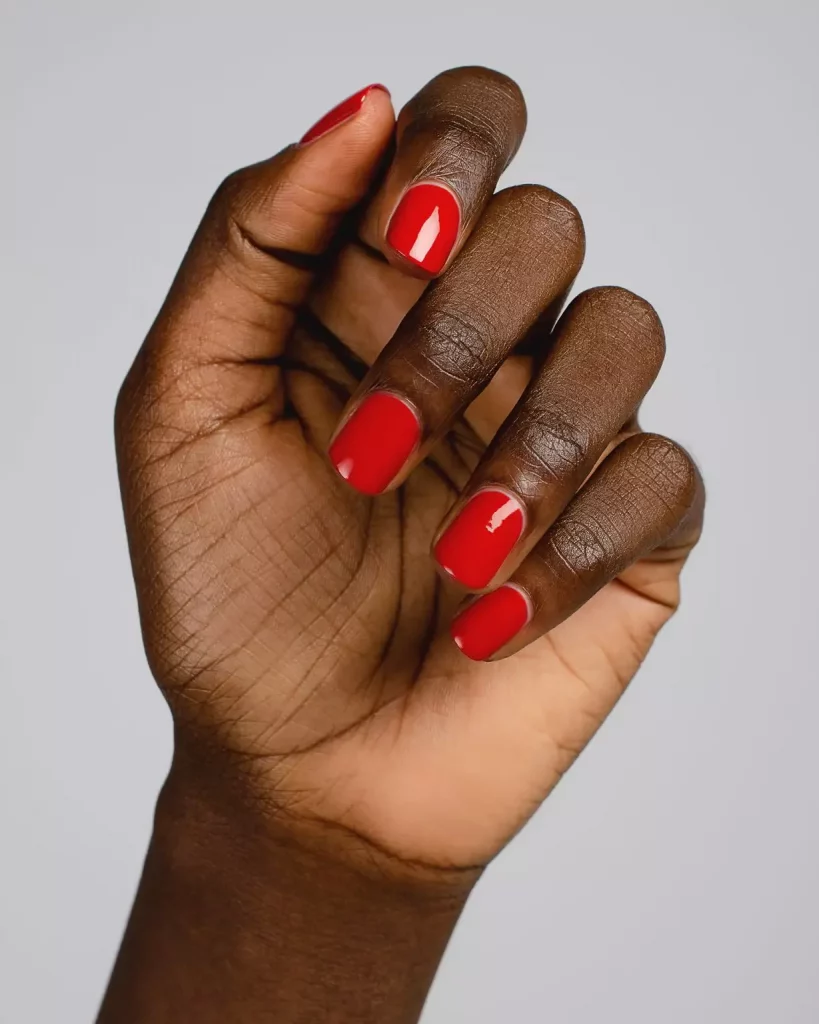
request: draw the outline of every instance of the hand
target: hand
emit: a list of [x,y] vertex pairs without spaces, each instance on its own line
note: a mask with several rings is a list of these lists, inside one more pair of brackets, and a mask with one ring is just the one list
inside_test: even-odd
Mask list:
[[437,76],[395,119],[387,91],[372,86],[335,109],[295,147],[226,179],[207,212],[172,289],[124,384],[117,407],[117,440],[125,512],[148,658],[174,714],[177,745],[134,909],[99,1024],[154,1024],[182,1020],[413,1024],[468,891],[483,867],[537,807],[606,716],[679,601],[679,574],[701,528],[703,493],[698,471],[678,444],[639,430],[636,413],[663,360],[664,334],[652,306],[622,288],[599,288],[580,295],[554,324],[582,261],[585,235],[575,207],[543,186],[493,191],[523,134],[526,109],[514,82],[476,67]]
[[[524,132],[525,108],[518,87],[500,74],[469,67],[435,77],[400,113],[395,150],[383,171],[395,128],[390,97],[379,86],[363,91],[304,143],[226,179],[204,217],[172,289],[123,386],[117,409],[117,441],[126,519],[149,663],[173,710],[179,746],[206,750],[269,817],[347,857],[376,860],[387,870],[452,871],[482,867],[530,816],[604,720],[679,601],[679,574],[700,530],[703,488],[691,458],[673,441],[640,431],[635,415],[664,358],[663,329],[651,305],[626,290],[608,287],[585,292],[552,324],[581,264],[585,242],[580,216],[569,202],[541,185],[494,191]],[[458,612],[468,590],[483,594]]]

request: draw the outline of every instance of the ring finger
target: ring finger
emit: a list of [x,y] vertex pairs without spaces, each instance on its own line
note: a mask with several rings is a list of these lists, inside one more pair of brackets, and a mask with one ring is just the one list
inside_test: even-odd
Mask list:
[[558,323],[548,358],[491,444],[445,523],[434,546],[435,559],[447,574],[468,590],[482,590],[506,577],[557,518],[627,422],[631,419],[660,369],[664,353],[664,335],[659,319],[650,304],[621,288],[600,288],[585,292],[574,301]]

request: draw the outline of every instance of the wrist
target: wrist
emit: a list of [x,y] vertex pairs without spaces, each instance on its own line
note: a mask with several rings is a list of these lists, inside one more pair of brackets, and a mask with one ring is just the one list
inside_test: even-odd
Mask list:
[[200,1024],[239,1017],[280,1024],[305,1019],[409,1024],[417,1020],[439,961],[473,883],[475,875],[431,873],[411,864],[387,865],[376,851],[369,859],[345,837],[271,813],[231,772],[213,771],[211,761],[180,751],[158,801],[154,833],[139,894],[120,962],[138,964],[139,990],[131,991],[126,978],[114,978],[100,1022],[184,1019],[194,1006]]
[[276,773],[259,768],[257,760],[246,760],[222,749],[205,748],[178,735],[173,763],[158,800],[155,819],[155,841],[162,840],[184,860],[190,856],[196,863],[206,848],[208,857],[224,856],[232,863],[238,857],[259,858],[282,873],[306,864],[343,890],[375,887],[385,900],[398,899],[409,901],[421,911],[452,905],[462,906],[480,875],[482,868],[435,865],[397,855],[342,823],[301,813],[278,799],[269,777]]

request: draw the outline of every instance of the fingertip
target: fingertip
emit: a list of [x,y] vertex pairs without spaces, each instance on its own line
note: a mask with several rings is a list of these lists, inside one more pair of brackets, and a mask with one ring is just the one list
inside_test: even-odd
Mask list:
[[[291,145],[276,158],[250,168],[241,203],[241,216],[249,233],[263,246],[288,248],[307,253],[323,251],[336,227],[340,217],[356,207],[370,190],[394,131],[394,112],[388,91],[381,85],[371,85],[347,98],[306,132],[301,142]],[[277,242],[272,238],[274,226]]]
[[533,618],[533,607],[531,598],[523,588],[516,584],[508,582],[497,589],[478,597],[457,614],[450,626],[450,635],[454,643],[465,656],[474,661],[487,661],[493,659],[515,641]]
[[[395,122],[395,115],[389,90],[381,83],[373,83],[356,92],[338,104],[311,126],[296,145],[300,149],[312,146],[321,140],[328,140],[334,133],[339,135],[342,128],[355,129],[355,136],[363,137],[391,132]],[[345,135],[353,134],[348,131]]]

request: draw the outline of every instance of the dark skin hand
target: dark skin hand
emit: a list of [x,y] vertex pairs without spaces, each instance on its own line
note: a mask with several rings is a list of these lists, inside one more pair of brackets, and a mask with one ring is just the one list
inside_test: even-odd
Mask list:
[[[230,177],[216,193],[170,292],[122,388],[115,420],[123,499],[148,659],[174,715],[176,746],[139,892],[99,1022],[416,1022],[457,915],[483,868],[535,811],[605,719],[679,601],[679,573],[701,530],[703,493],[698,470],[679,444],[639,429],[636,413],[664,358],[664,331],[650,304],[623,288],[603,287],[580,294],[557,319],[584,256],[583,224],[572,204],[542,185],[494,191],[525,130],[525,103],[513,81],[487,69],[465,67],[439,75],[404,108],[396,123],[387,91],[371,87],[325,133]],[[396,208],[413,183],[437,183],[439,201],[412,246],[412,217],[398,233]],[[485,522],[457,517],[475,494],[492,505]],[[401,428],[370,418],[384,395]]]

